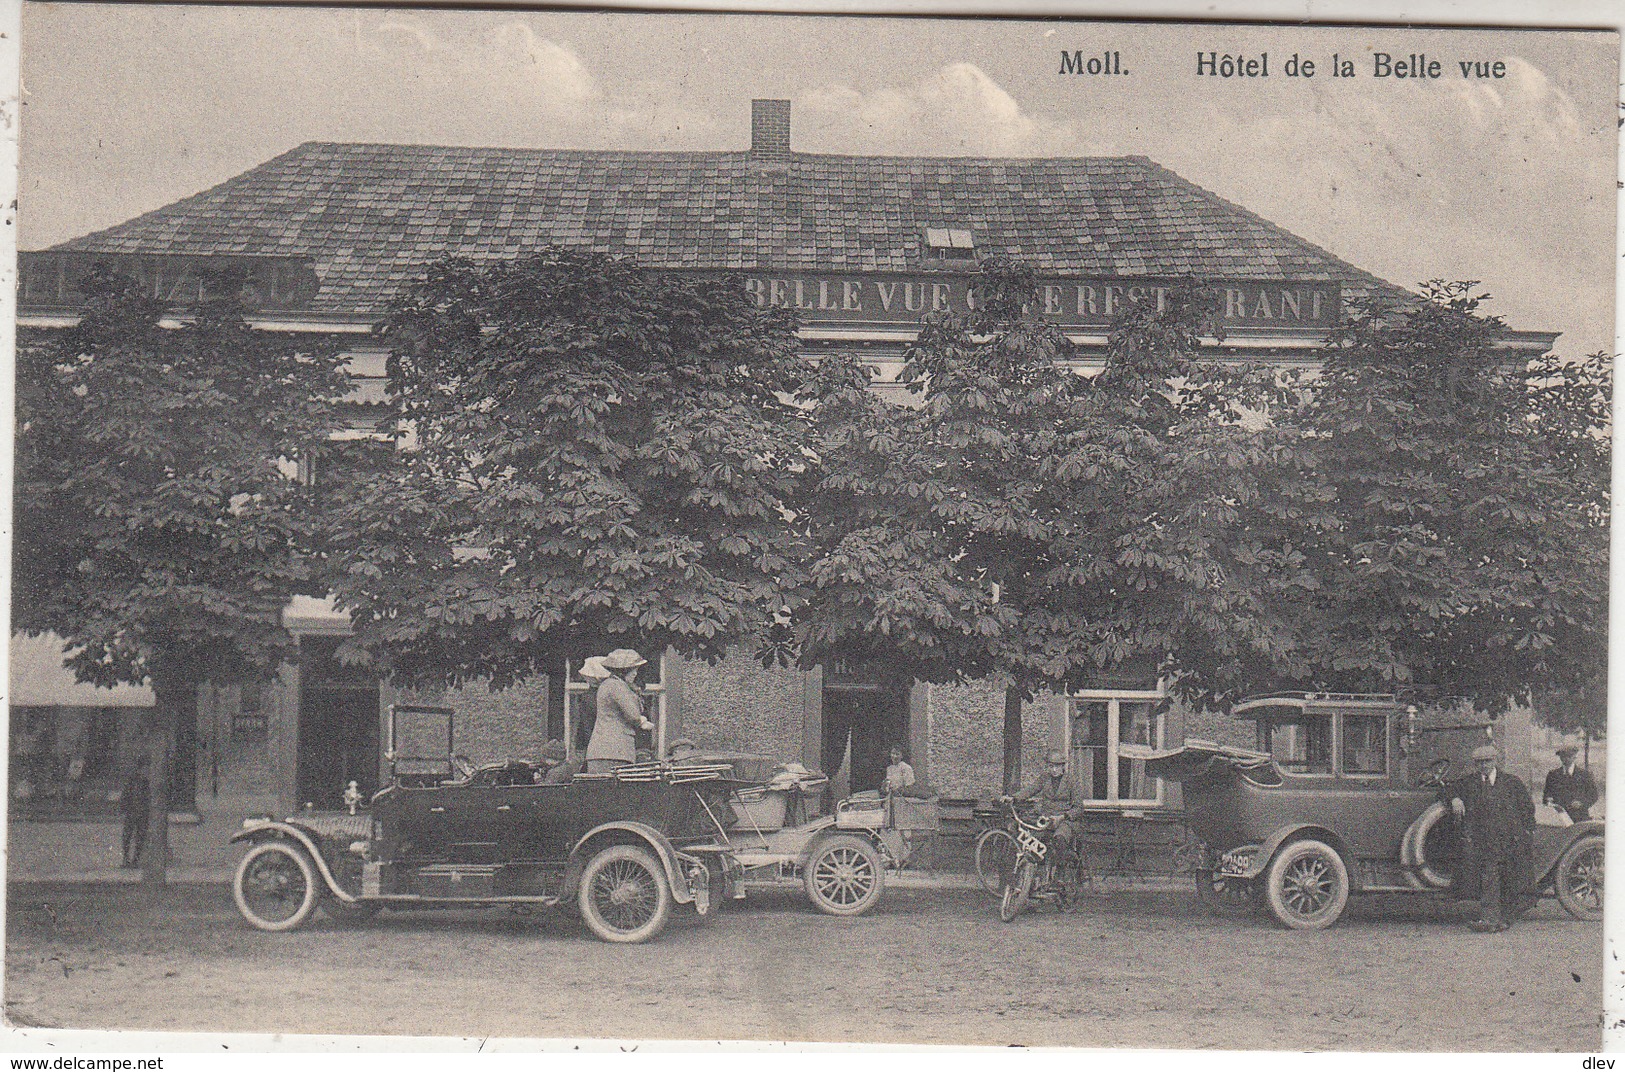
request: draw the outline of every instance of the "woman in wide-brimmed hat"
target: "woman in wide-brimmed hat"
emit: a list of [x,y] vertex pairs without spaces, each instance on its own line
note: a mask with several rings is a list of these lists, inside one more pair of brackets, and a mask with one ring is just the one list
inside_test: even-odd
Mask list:
[[606,772],[636,760],[636,736],[638,729],[653,730],[655,725],[643,716],[643,703],[635,688],[638,671],[648,661],[632,649],[618,649],[603,658],[603,664],[612,674],[598,687],[596,701],[596,721],[586,754],[588,773]]

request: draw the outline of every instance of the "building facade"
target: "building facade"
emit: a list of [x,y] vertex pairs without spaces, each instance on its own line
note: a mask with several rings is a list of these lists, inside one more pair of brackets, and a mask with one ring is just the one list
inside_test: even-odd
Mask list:
[[[390,300],[448,254],[490,261],[557,244],[627,257],[651,269],[736,274],[758,305],[796,309],[807,354],[857,353],[877,370],[877,389],[886,392],[925,313],[970,308],[977,298],[969,277],[982,257],[1005,256],[1039,272],[1041,312],[1077,342],[1083,365],[1102,360],[1109,324],[1126,301],[1160,301],[1177,281],[1198,278],[1221,291],[1223,336],[1205,340],[1217,356],[1238,361],[1309,363],[1350,300],[1406,293],[1142,157],[1011,159],[842,156],[793,151],[789,101],[753,101],[749,149],[712,152],[568,151],[307,143],[211,189],[111,228],[23,257],[20,326],[43,332],[75,322],[75,281],[90,263],[112,261],[166,298],[196,296],[203,267],[229,261],[245,271],[257,295],[257,327],[343,339],[359,401],[381,399],[387,356],[372,331]],[[1003,690],[992,684],[899,686],[848,667],[765,671],[742,653],[713,666],[646,651],[660,666],[650,697],[659,718],[652,749],[685,735],[707,747],[770,753],[836,774],[854,790],[878,784],[889,748],[902,746],[922,779],[949,797],[991,796],[1002,783]],[[370,790],[387,774],[388,706],[412,698],[337,665],[331,651],[349,624],[318,601],[295,599],[283,620],[301,642],[301,659],[264,688],[203,690],[196,749],[203,780],[274,798],[279,807],[334,803],[350,779]],[[1024,768],[1033,771],[1046,748],[1067,750],[1089,798],[1104,810],[1168,809],[1178,806],[1176,787],[1161,785],[1117,752],[1122,743],[1169,744],[1189,735],[1235,735],[1224,723],[1166,702],[1154,681],[1129,681],[1030,702],[1023,711]],[[497,693],[476,686],[437,699],[457,708],[457,749],[474,761],[535,757],[548,738],[571,738],[579,687],[564,666],[558,674]],[[1510,333],[1507,346],[1544,353],[1554,336]]]

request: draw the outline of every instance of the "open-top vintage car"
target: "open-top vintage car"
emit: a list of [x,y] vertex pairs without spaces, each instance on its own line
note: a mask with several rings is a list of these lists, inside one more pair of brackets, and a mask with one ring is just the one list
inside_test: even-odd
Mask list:
[[688,762],[729,764],[736,780],[728,811],[719,813],[716,847],[738,862],[745,884],[753,886],[800,885],[814,906],[830,915],[855,916],[868,912],[883,896],[887,870],[906,866],[922,838],[935,833],[938,821],[935,800],[869,792],[838,801],[827,815],[808,814],[814,802],[820,801],[830,779],[797,763],[777,763],[772,757],[725,753],[698,753]]
[[[716,840],[713,814],[726,811],[734,784],[726,779],[727,767],[649,763],[626,766],[610,774],[579,774],[564,784],[546,784],[530,763],[510,761],[462,771],[452,753],[451,710],[400,706],[391,709],[391,782],[365,806],[342,812],[302,811],[285,819],[249,819],[232,840],[249,846],[235,874],[232,894],[243,917],[260,930],[285,931],[301,925],[318,905],[337,918],[369,915],[381,909],[575,904],[591,932],[610,942],[640,942],[663,930],[675,901],[706,915],[713,896],[744,896],[737,886],[738,866]],[[411,754],[408,738],[445,741],[445,754]]]
[[[1444,716],[1427,720],[1389,695],[1287,694],[1247,700],[1234,707],[1236,717],[1256,722],[1257,751],[1192,739],[1168,752],[1126,745],[1123,754],[1145,759],[1148,774],[1182,782],[1186,822],[1205,847],[1198,890],[1221,904],[1250,905],[1262,901],[1281,924],[1292,929],[1321,929],[1341,918],[1351,894],[1389,892],[1464,895],[1454,876],[1461,857],[1454,818],[1439,798],[1452,777],[1471,770],[1465,761],[1472,745],[1485,743],[1488,723]],[[1567,912],[1584,920],[1601,918],[1603,886],[1603,823],[1595,820],[1565,826],[1541,825],[1534,830],[1532,890],[1555,896]]]

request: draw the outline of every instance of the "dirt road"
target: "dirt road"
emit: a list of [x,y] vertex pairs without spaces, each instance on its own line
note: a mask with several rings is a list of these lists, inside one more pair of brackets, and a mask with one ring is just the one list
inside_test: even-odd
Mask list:
[[1576,922],[1545,901],[1522,925],[1500,935],[1477,935],[1417,898],[1357,901],[1344,921],[1324,933],[1287,933],[1261,918],[1214,918],[1182,896],[1136,891],[1090,897],[1077,915],[1029,914],[1005,926],[982,895],[970,891],[890,890],[874,914],[850,921],[817,914],[798,896],[768,892],[699,923],[687,912],[653,944],[627,947],[593,941],[573,915],[557,912],[525,917],[496,912],[386,914],[369,923],[343,926],[320,919],[292,935],[260,934],[239,921],[224,886],[176,887],[155,907],[130,886],[12,886],[5,967],[7,1012],[13,1024],[92,1028],[370,1034],[720,1038],[1198,1048],[1465,1050],[1594,1050],[1600,1042],[1602,925]]

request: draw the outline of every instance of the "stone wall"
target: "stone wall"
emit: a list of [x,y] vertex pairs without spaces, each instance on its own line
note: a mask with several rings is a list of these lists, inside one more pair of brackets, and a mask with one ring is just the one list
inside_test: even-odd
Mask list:
[[[1004,690],[988,682],[931,687],[930,694],[929,768],[931,785],[943,796],[987,798],[998,795],[1002,788]],[[1051,697],[1042,697],[1023,706],[1022,772],[1025,779],[1041,769],[1044,753],[1049,747]]]
[[764,669],[747,653],[739,650],[713,667],[702,662],[680,663],[680,733],[706,749],[754,752],[776,755],[786,759],[800,759],[803,754],[803,708],[806,674],[794,669]]
[[546,741],[547,697],[548,679],[544,676],[494,692],[482,683],[471,683],[453,691],[401,694],[401,702],[448,706],[456,710],[453,735],[455,751],[477,766],[509,759],[536,762]]
[[[1253,722],[1236,718],[1226,713],[1208,710],[1193,710],[1176,700],[1172,703],[1179,707],[1179,716],[1174,716],[1175,724],[1182,715],[1184,728],[1183,739],[1196,738],[1214,741],[1223,745],[1251,749],[1257,748],[1256,728]],[[1171,735],[1168,743],[1168,747],[1176,747],[1182,742]]]

